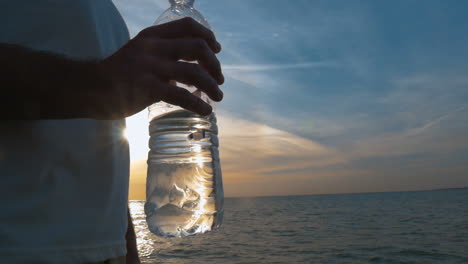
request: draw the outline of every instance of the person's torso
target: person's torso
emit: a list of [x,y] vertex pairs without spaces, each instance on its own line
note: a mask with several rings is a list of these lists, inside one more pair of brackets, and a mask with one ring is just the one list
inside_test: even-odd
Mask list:
[[[36,263],[76,263],[101,260],[125,254],[125,235],[127,223],[127,209],[129,162],[127,141],[123,137],[125,120],[105,121],[86,119],[70,119],[65,120],[15,121],[0,121],[0,263],[19,263],[32,261]],[[102,59],[110,55],[128,41],[128,31],[119,13],[110,0],[37,0],[19,1],[0,2],[0,42],[18,44],[36,50],[55,52],[76,59]]]

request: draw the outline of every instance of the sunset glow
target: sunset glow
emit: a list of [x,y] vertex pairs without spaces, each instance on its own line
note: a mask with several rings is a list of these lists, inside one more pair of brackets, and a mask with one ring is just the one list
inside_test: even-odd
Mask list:
[[[460,3],[433,1],[421,3],[402,1],[299,1],[243,1],[196,1],[196,6],[210,22],[224,50],[218,56],[222,64],[226,81],[222,87],[225,95],[224,100],[216,106],[220,137],[220,152],[226,196],[250,196],[417,190],[468,186],[468,125],[467,34],[468,23]],[[132,164],[131,177],[131,198],[144,199],[148,137],[147,110],[127,119],[127,136],[129,140]],[[116,4],[127,22],[132,36],[153,23],[156,18],[168,5],[167,0],[140,1],[116,0]]]

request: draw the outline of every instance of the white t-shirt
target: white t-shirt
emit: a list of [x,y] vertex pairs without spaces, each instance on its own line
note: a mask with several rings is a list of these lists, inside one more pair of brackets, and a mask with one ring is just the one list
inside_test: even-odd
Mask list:
[[[129,164],[128,143],[122,136],[125,120],[103,121],[87,119],[20,121],[0,121],[0,263],[79,263],[103,260],[126,254],[127,205],[128,199]],[[86,59],[99,59],[107,57],[128,41],[129,35],[124,22],[118,11],[110,0],[13,0],[0,2],[0,42],[14,43],[38,50],[60,53],[72,58]]]

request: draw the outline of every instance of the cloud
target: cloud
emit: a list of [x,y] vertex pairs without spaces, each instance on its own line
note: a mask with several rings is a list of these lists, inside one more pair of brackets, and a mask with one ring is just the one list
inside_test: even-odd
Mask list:
[[237,173],[239,172],[248,177],[253,177],[259,174],[269,174],[281,170],[300,170],[306,168],[331,166],[329,165],[346,162],[335,150],[334,150],[311,140],[262,124],[240,119],[222,112],[219,124],[222,132],[220,137],[221,143],[221,152],[222,156],[225,160],[223,166],[227,173],[233,172]]
[[456,115],[460,112],[464,111],[468,106],[468,104],[453,110],[448,113],[444,114],[441,116],[433,119],[423,125],[422,126],[410,129],[407,134],[411,136],[417,135],[423,133],[438,124],[445,120],[446,120]]
[[366,157],[390,157],[410,155],[416,154],[421,155],[431,156],[436,159],[441,159],[437,156],[452,155],[458,151],[468,148],[468,138],[466,133],[468,129],[466,125],[468,122],[468,112],[466,112],[466,106],[462,106],[420,125],[410,126],[402,130],[390,132],[385,132],[368,137],[360,139],[346,147],[341,149],[349,159],[358,159]]
[[[303,172],[315,168],[322,168],[347,162],[338,152],[321,144],[263,124],[240,119],[222,111],[219,115],[220,139],[220,150],[225,187],[227,196],[240,195],[249,195],[242,190],[243,186],[259,179],[264,179],[265,175],[269,175],[270,195],[281,192],[284,188],[284,184],[280,184],[282,176],[296,172],[297,176],[287,176],[291,180],[304,178]],[[132,161],[131,172],[131,198],[136,199],[143,199],[144,185],[146,177],[146,164],[145,160]],[[315,176],[310,174],[308,178]]]
[[297,69],[306,69],[310,68],[329,67],[335,67],[339,66],[336,63],[332,62],[320,61],[315,62],[298,62],[294,63],[274,64],[255,64],[233,65],[223,65],[223,70],[228,72],[233,71],[250,71],[248,72],[257,71],[269,71],[274,70]]

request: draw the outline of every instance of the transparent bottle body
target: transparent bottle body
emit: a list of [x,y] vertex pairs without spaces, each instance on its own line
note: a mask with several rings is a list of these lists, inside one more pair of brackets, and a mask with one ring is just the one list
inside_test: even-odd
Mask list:
[[[173,105],[164,102],[160,102],[152,105],[148,108],[150,121],[149,130],[150,137],[149,146],[145,210],[146,218],[150,231],[161,237],[176,237],[187,236],[204,233],[217,228],[221,225],[223,217],[223,206],[224,196],[218,146],[219,148],[218,131],[215,112],[207,116],[202,116]],[[172,6],[167,10],[156,20],[155,24],[161,24],[188,16],[192,17],[209,28],[208,24],[201,14],[189,5],[180,5],[174,2],[187,2],[171,0]],[[214,104],[206,95],[195,88],[176,83],[177,85],[183,87],[212,105]]]

